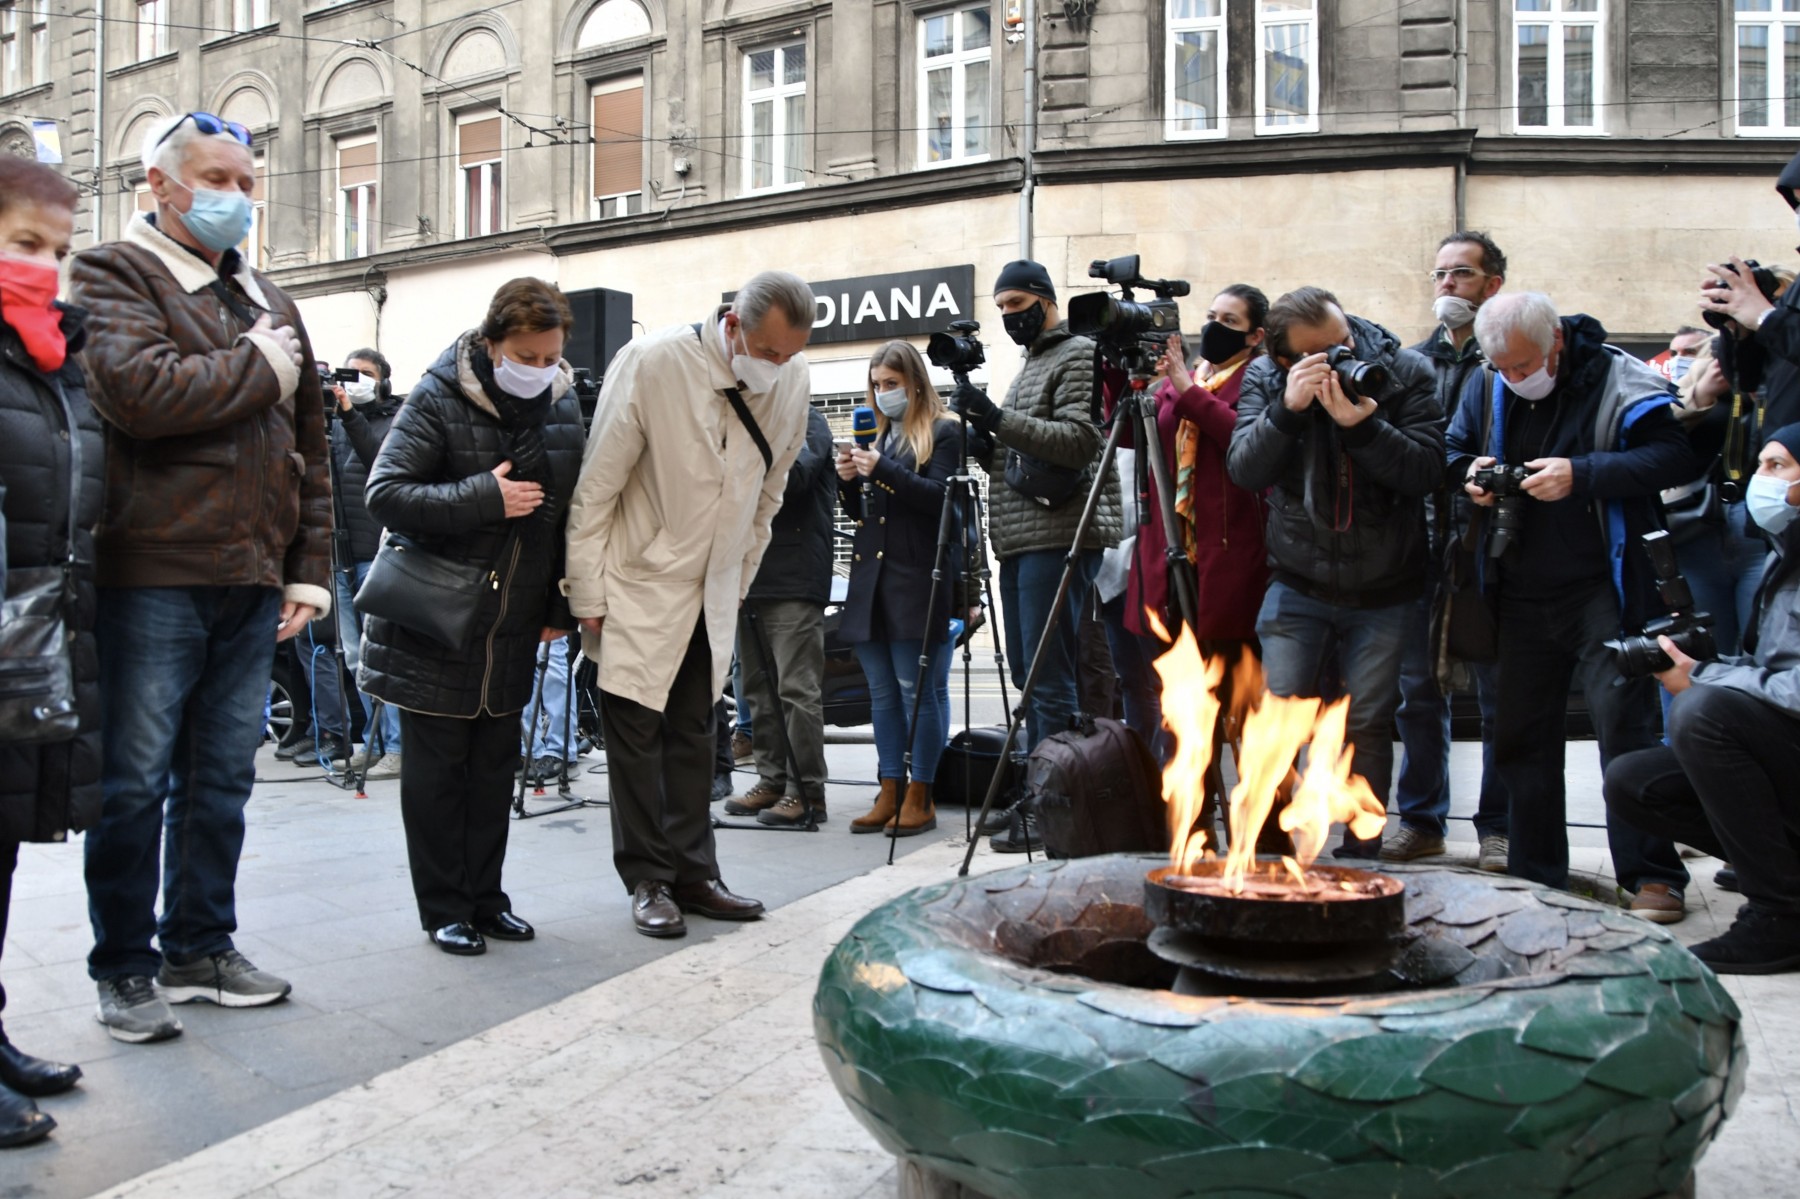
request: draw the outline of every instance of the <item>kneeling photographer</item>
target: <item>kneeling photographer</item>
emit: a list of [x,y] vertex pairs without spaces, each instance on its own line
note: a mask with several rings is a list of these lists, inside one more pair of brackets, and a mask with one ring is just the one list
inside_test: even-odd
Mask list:
[[1757,596],[1753,623],[1745,630],[1743,655],[1698,662],[1665,636],[1657,640],[1670,665],[1655,676],[1671,694],[1667,744],[1624,755],[1609,764],[1605,777],[1606,803],[1640,826],[1733,862],[1746,901],[1726,933],[1690,948],[1717,973],[1760,974],[1800,969],[1800,787],[1800,627],[1800,422],[1776,429],[1760,453],[1758,470],[1746,490],[1752,517],[1774,543]]
[[[1498,517],[1482,527],[1478,556],[1497,609],[1498,688],[1494,761],[1510,807],[1508,873],[1560,888],[1569,881],[1564,772],[1565,712],[1572,679],[1580,679],[1604,762],[1655,743],[1656,696],[1647,677],[1624,682],[1604,642],[1624,628],[1639,629],[1655,610],[1656,595],[1644,555],[1626,549],[1657,526],[1657,493],[1694,477],[1701,468],[1670,408],[1669,383],[1654,369],[1606,343],[1602,325],[1586,315],[1559,317],[1549,297],[1536,293],[1503,293],[1481,307],[1475,330],[1493,368],[1471,378],[1448,433],[1449,478],[1490,514],[1501,492],[1510,492]],[[1608,810],[1608,837],[1616,878],[1634,897],[1631,911],[1659,923],[1681,920],[1687,874],[1669,840],[1648,835]]]
[[[1073,335],[1056,305],[1056,291],[1044,266],[1023,259],[1004,266],[994,286],[994,298],[1009,337],[1024,349],[1025,359],[1002,406],[971,385],[958,385],[954,407],[972,426],[970,449],[990,470],[990,534],[999,568],[1006,649],[1013,682],[1022,687],[1052,608],[1103,445],[1103,436],[1093,417],[1095,346],[1090,338]],[[1077,548],[1075,575],[1028,704],[1028,737],[1030,746],[1065,728],[1077,709],[1076,642],[1081,612],[1099,568],[1102,551],[1120,540],[1122,521],[1118,480],[1109,470],[1095,517]]]

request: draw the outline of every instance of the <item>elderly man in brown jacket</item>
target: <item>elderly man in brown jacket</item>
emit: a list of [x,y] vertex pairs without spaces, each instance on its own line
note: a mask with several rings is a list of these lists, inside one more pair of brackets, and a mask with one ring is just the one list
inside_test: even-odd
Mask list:
[[206,113],[189,113],[153,128],[142,150],[157,211],[136,216],[123,239],[83,252],[71,265],[71,293],[91,314],[85,359],[94,406],[107,423],[106,502],[96,535],[99,664],[105,707],[102,819],[87,835],[85,867],[95,945],[88,962],[100,996],[97,1017],[117,1040],[163,1040],[182,1031],[167,1003],[206,1000],[231,1008],[282,1000],[290,984],[254,968],[234,947],[236,874],[275,645],[329,611],[330,494],[321,388],[296,305],[240,258],[235,248],[247,234],[254,177],[249,131]]

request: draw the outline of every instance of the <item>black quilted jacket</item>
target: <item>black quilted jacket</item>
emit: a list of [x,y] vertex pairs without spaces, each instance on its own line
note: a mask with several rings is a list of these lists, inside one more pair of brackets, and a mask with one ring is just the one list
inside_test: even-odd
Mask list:
[[582,458],[585,437],[568,367],[552,387],[554,400],[542,432],[553,475],[545,502],[557,505],[557,529],[529,552],[519,540],[510,543],[498,480],[490,472],[506,458],[507,435],[470,368],[471,332],[449,347],[418,384],[400,410],[372,468],[365,496],[369,512],[387,529],[403,533],[431,552],[473,564],[499,564],[504,586],[490,597],[471,644],[455,652],[391,622],[370,616],[366,623],[357,684],[364,692],[410,712],[468,718],[483,712],[499,716],[522,710],[530,700],[540,633],[545,626],[571,630],[575,624],[557,587],[564,572],[563,527]]
[[[81,720],[80,731],[72,741],[42,745],[0,745],[0,841],[64,841],[69,833],[92,827],[100,812],[100,690],[95,638],[94,527],[101,514],[104,485],[104,436],[100,419],[89,404],[84,374],[75,357],[84,339],[80,310],[64,309],[63,325],[70,357],[57,375],[76,417],[82,453],[82,480],[76,532],[77,582],[72,622],[77,632],[73,661]],[[60,563],[66,559],[70,456],[65,417],[48,378],[35,366],[12,329],[0,323],[0,543],[5,548],[0,573]]]

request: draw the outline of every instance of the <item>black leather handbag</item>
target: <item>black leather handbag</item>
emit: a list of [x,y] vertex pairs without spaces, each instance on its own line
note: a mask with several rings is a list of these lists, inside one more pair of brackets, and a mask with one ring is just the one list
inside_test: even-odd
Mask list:
[[[406,536],[388,531],[353,601],[362,615],[385,619],[455,650],[461,650],[471,641],[485,600],[501,586],[497,566],[464,563],[427,551]],[[496,561],[504,561],[514,538],[510,533]]]
[[82,472],[81,438],[74,413],[58,381],[52,380],[69,431],[70,459],[66,557],[64,563],[40,567],[10,569],[5,572],[4,600],[0,607],[0,741],[15,743],[57,742],[71,739],[79,729],[67,614],[73,601],[76,534]]

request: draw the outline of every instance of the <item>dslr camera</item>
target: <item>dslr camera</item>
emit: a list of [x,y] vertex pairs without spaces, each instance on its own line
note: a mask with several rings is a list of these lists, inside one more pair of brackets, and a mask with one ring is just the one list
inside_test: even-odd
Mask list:
[[1348,347],[1337,345],[1326,350],[1326,358],[1346,395],[1353,399],[1364,398],[1373,399],[1388,385],[1390,375],[1382,364],[1361,362]]
[[1641,540],[1656,575],[1658,592],[1670,614],[1648,622],[1640,635],[1605,641],[1602,645],[1611,651],[1619,673],[1630,680],[1670,669],[1674,662],[1658,643],[1658,636],[1667,636],[1683,653],[1701,662],[1718,657],[1710,614],[1696,610],[1691,589],[1679,570],[1675,550],[1666,529],[1644,534]]
[[[1069,300],[1068,321],[1071,333],[1093,338],[1108,359],[1131,374],[1143,377],[1152,375],[1171,335],[1180,332],[1180,312],[1174,298],[1190,294],[1188,281],[1147,279],[1141,276],[1139,254],[1108,260],[1095,260],[1089,265],[1088,275],[1120,287],[1118,296],[1103,292],[1080,295]],[[1147,302],[1137,302],[1134,292],[1139,289],[1150,290],[1157,298]]]
[[[1744,264],[1750,270],[1752,279],[1765,300],[1774,303],[1779,283],[1773,271],[1753,259],[1747,259]],[[1702,313],[1702,319],[1710,327],[1716,330],[1723,330],[1732,318],[1723,313],[1709,310]],[[1725,289],[1726,283],[1720,279],[1712,279],[1706,284],[1707,290]],[[1734,275],[1738,273],[1736,265],[1727,263],[1722,269]]]
[[959,384],[966,383],[968,374],[985,363],[985,347],[978,337],[980,323],[973,320],[960,320],[950,323],[947,332],[933,333],[928,340],[927,355],[930,362],[940,368],[951,372]]
[[1469,479],[1475,486],[1495,497],[1492,534],[1489,544],[1488,557],[1498,559],[1516,541],[1524,521],[1524,506],[1532,498],[1523,488],[1523,482],[1533,474],[1522,466],[1509,466],[1503,463],[1496,463],[1490,466],[1477,469]]

